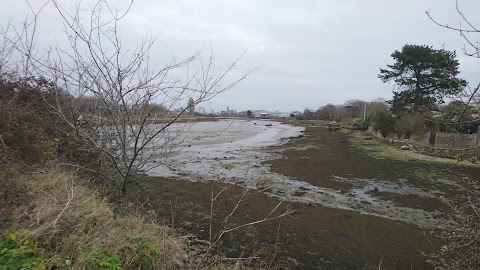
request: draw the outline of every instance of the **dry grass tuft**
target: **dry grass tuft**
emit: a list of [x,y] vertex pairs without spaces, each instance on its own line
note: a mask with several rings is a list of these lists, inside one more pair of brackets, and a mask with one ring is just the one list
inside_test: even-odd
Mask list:
[[27,176],[22,174],[15,180],[26,184],[29,201],[18,207],[15,212],[17,230],[28,227],[28,238],[38,242],[54,251],[47,263],[52,266],[66,266],[72,269],[99,269],[100,263],[111,263],[120,262],[125,269],[172,269],[185,268],[185,263],[187,259],[186,241],[176,234],[168,227],[159,225],[150,219],[130,213],[119,215],[112,211],[105,199],[85,185],[79,177],[67,172],[54,171],[47,173]]

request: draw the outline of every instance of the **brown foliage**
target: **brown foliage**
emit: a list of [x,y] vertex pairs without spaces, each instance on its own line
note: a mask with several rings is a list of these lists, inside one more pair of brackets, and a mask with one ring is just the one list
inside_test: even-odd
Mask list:
[[59,123],[47,107],[43,100],[44,98],[52,98],[50,91],[51,87],[49,83],[43,79],[31,78],[21,79],[3,75],[0,79],[0,127],[4,162],[10,159],[16,159],[28,164],[45,161],[52,149],[55,136],[59,129]]
[[[20,78],[3,73],[0,77],[0,163],[18,163],[30,166],[36,164],[43,164],[54,161],[73,161],[82,163],[95,162],[97,154],[90,149],[85,148],[80,140],[70,132],[72,130],[51,109],[48,104],[54,101],[63,104],[68,103],[68,96],[59,97],[54,85],[50,82],[42,78]],[[72,118],[76,116],[69,114]]]
[[419,114],[406,114],[398,118],[396,122],[394,127],[397,134],[405,134],[406,138],[410,137],[410,135],[417,134],[421,134],[429,131],[430,130],[428,126],[426,126],[426,124],[425,120],[423,116]]

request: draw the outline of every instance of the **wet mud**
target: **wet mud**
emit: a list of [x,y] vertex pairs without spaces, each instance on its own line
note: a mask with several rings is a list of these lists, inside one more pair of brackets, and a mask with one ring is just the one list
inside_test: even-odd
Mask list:
[[[224,173],[210,178],[217,181],[211,182],[207,180],[209,176],[191,173],[185,176],[174,174],[168,178],[146,177],[140,182],[143,188],[137,199],[148,208],[155,209],[156,213],[173,226],[192,233],[203,239],[209,239],[210,207],[210,195],[220,191],[224,181],[235,185],[219,197],[214,206],[213,227],[214,232],[232,208],[245,186],[266,191],[249,198],[234,215],[232,226],[261,219],[271,211],[279,201],[284,201],[282,207],[289,205],[297,209],[293,216],[251,227],[247,227],[226,235],[217,251],[232,257],[258,256],[256,263],[264,266],[275,265],[285,269],[347,269],[378,268],[379,264],[386,269],[431,269],[421,252],[430,253],[441,242],[428,233],[433,229],[447,227],[456,222],[443,212],[449,211],[439,199],[440,195],[451,199],[461,197],[461,180],[478,175],[478,169],[438,164],[395,160],[380,157],[354,146],[352,134],[336,131],[329,131],[320,127],[307,127],[303,137],[278,146],[272,145],[262,149],[255,160],[256,175],[248,175],[254,179],[244,180],[245,168],[239,168],[244,161],[236,159],[234,155],[226,161],[213,155],[208,157],[210,166],[217,166],[215,162],[222,162],[214,171]],[[194,182],[180,180],[185,178]]]

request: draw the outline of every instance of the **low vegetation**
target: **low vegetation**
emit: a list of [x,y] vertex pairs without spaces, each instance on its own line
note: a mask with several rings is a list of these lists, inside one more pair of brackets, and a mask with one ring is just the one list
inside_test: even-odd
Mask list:
[[474,167],[479,167],[478,161],[480,158],[480,151],[476,150],[467,151],[463,150],[443,149],[436,149],[426,146],[412,145],[407,142],[393,141],[374,139],[371,133],[357,131],[343,130],[342,132],[348,133],[351,139],[352,146],[369,156],[378,159],[389,159],[403,161],[413,161],[421,163],[431,163],[455,165]]
[[459,225],[454,231],[443,231],[440,233],[431,232],[444,240],[446,244],[439,247],[437,251],[431,254],[426,254],[428,261],[437,269],[480,269],[480,246],[479,242],[480,236],[480,194],[476,186],[479,182],[470,182],[464,192],[467,196],[467,201],[462,203],[454,202],[444,199],[443,202],[454,210],[455,214],[458,219]]
[[[179,234],[172,228],[160,224],[154,211],[139,212],[123,195],[119,197],[115,187],[103,179],[102,174],[92,173],[87,170],[75,170],[85,166],[103,172],[108,163],[99,162],[99,153],[90,147],[73,133],[48,107],[45,100],[58,98],[49,90],[47,81],[29,78],[25,79],[4,75],[0,78],[0,241],[0,270],[15,269],[178,269],[195,267],[205,252],[200,245],[192,246],[191,238]],[[211,260],[212,254],[204,261],[220,269],[227,267],[227,264]]]
[[154,213],[140,215],[125,208],[116,212],[102,195],[88,187],[86,180],[69,172],[54,170],[47,173],[28,174],[24,173],[13,173],[3,176],[3,180],[10,183],[10,188],[3,196],[2,205],[15,205],[9,209],[11,220],[6,221],[0,242],[0,265],[5,265],[6,269],[171,269],[185,268],[189,260],[187,241],[168,227],[158,224]]

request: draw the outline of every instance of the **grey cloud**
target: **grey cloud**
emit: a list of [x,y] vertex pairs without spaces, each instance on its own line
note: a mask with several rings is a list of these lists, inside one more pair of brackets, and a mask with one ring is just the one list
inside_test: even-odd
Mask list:
[[[462,76],[472,82],[478,81],[478,60],[462,56],[461,48],[464,42],[457,33],[442,29],[429,20],[425,13],[428,9],[441,22],[457,25],[461,18],[455,13],[455,1],[419,0],[394,1],[370,0],[277,1],[273,0],[254,1],[186,0],[136,0],[129,15],[121,26],[127,45],[132,46],[144,35],[151,34],[158,37],[152,56],[161,65],[174,55],[179,58],[186,57],[201,49],[208,53],[211,43],[219,65],[226,66],[247,48],[248,52],[231,75],[237,76],[250,69],[260,66],[246,81],[211,101],[213,107],[218,110],[229,106],[237,110],[262,109],[287,111],[300,110],[306,107],[315,108],[330,103],[342,103],[346,100],[356,98],[370,100],[379,97],[392,98],[392,85],[381,83],[377,76],[379,69],[392,62],[390,54],[407,43],[431,45],[437,48],[444,46],[449,50],[457,50],[461,64]],[[0,0],[1,7],[0,17],[13,16],[18,18],[27,11],[16,1],[12,4],[4,0]],[[473,0],[459,0],[466,14],[480,28],[480,21],[474,13],[480,9],[480,2]],[[45,25],[56,25],[51,22],[50,14],[42,20]],[[120,7],[126,1],[113,1]],[[65,5],[74,2],[65,0]]]

